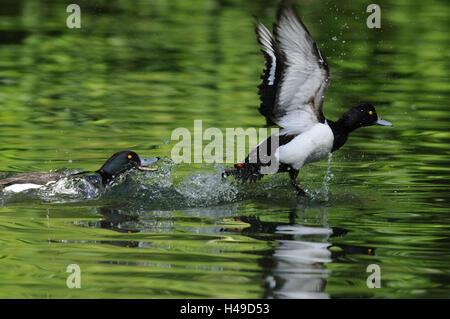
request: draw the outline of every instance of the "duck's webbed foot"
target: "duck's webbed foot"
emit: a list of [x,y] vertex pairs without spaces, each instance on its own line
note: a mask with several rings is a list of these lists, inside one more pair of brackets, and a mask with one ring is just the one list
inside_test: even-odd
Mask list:
[[299,171],[294,169],[291,167],[289,171],[289,174],[292,186],[295,188],[298,196],[305,196],[308,194],[296,183],[296,179],[299,173]]

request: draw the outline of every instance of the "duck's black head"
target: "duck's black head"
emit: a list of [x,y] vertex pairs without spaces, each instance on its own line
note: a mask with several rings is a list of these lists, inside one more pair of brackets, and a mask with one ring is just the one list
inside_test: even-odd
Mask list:
[[120,151],[111,156],[103,165],[100,169],[95,171],[102,176],[103,183],[105,184],[115,176],[125,172],[132,169],[136,169],[148,171],[153,171],[157,169],[153,168],[146,167],[159,159],[157,158],[145,159],[141,159],[135,152],[131,151]]
[[346,129],[350,132],[356,129],[365,126],[380,125],[389,126],[393,126],[390,122],[383,120],[378,116],[374,106],[368,103],[362,103],[352,108],[348,111],[339,119],[338,123],[342,124]]

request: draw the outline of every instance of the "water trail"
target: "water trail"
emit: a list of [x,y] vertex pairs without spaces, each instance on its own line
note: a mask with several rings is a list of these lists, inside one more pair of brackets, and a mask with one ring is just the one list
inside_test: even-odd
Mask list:
[[[202,171],[195,171],[195,169],[178,165],[168,158],[163,158],[157,163],[158,171],[150,172],[132,171],[117,177],[105,187],[102,186],[99,176],[86,176],[74,178],[67,177],[38,189],[33,189],[25,192],[12,194],[7,192],[0,193],[0,205],[15,202],[23,202],[39,200],[52,203],[80,202],[85,201],[100,200],[112,203],[132,203],[138,206],[152,207],[152,209],[173,209],[193,207],[204,207],[231,203],[251,198],[267,199],[272,197],[279,200],[295,199],[295,192],[276,191],[276,189],[285,188],[291,189],[284,174],[276,174],[256,183],[250,183],[244,184],[231,178],[222,178],[222,174],[225,168],[223,165],[207,166],[208,172]],[[325,176],[322,189],[317,192],[314,197],[321,197],[324,192],[328,201],[328,182],[332,176],[330,171],[331,155],[328,162],[328,170]],[[73,172],[66,171],[67,175]],[[192,172],[186,172],[187,168]]]
[[330,194],[329,189],[329,183],[334,176],[334,175],[331,171],[332,153],[329,153],[328,161],[328,165],[327,170],[325,173],[323,181],[322,186],[319,192],[324,195],[324,200],[328,202]]
[[238,190],[232,183],[230,179],[226,180],[222,178],[221,173],[216,171],[216,173],[214,174],[198,172],[187,175],[181,182],[176,185],[176,189],[186,200],[189,204],[194,205],[204,203],[218,204],[222,202],[232,202],[237,199]]

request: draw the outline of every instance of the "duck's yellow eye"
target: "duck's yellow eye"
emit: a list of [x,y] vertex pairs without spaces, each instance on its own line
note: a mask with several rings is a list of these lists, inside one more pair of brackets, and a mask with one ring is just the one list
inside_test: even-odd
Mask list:
[[128,154],[128,159],[131,159],[132,157],[131,153],[129,156]]
[[373,111],[369,111],[369,115],[373,115]]

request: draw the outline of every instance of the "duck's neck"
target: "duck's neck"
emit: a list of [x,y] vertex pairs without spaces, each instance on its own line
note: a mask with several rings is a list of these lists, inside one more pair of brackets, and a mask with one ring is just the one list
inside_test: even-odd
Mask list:
[[339,120],[335,122],[334,121],[326,120],[331,129],[333,133],[334,137],[332,152],[333,152],[339,149],[344,145],[347,140],[349,133],[360,127],[360,123],[354,123],[344,114]]
[[101,169],[100,169],[95,172],[98,173],[100,175],[103,186],[104,186],[112,180],[113,176],[110,174]]

